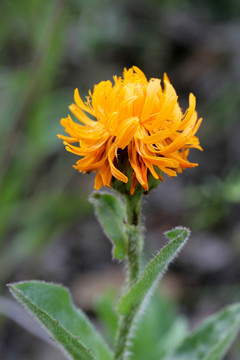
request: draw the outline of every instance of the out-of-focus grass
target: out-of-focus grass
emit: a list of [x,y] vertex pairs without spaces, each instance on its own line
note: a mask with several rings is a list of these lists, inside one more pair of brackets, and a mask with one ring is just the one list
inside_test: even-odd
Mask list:
[[79,197],[64,190],[71,177],[70,173],[62,172],[62,161],[58,154],[61,144],[55,135],[59,130],[58,119],[66,112],[70,97],[68,89],[60,88],[56,86],[61,65],[65,31],[68,21],[65,9],[65,1],[35,1],[7,2],[1,5],[4,15],[1,22],[0,35],[2,42],[2,50],[0,74],[1,92],[1,109],[0,140],[1,145],[0,160],[0,184],[1,198],[0,241],[1,245],[0,262],[1,283],[4,283],[23,260],[41,248],[66,226],[75,221],[90,208],[86,204],[86,197],[79,192]]
[[215,176],[211,176],[207,177],[205,183],[201,184],[201,185],[189,187],[186,191],[186,206],[191,212],[191,219],[193,227],[199,230],[211,230],[213,231],[220,226],[222,221],[226,220],[230,213],[232,206],[240,203],[240,171],[237,169],[233,169],[225,179],[221,179]]

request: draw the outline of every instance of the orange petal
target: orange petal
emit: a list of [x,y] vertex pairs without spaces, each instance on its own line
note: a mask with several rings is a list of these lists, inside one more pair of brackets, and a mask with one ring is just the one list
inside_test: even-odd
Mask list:
[[139,77],[140,78],[145,81],[147,81],[147,79],[145,75],[142,70],[141,70],[136,66],[131,67],[133,68],[133,69]]
[[137,128],[139,124],[139,120],[138,117],[131,117],[121,122],[121,124],[119,124],[118,131],[117,136],[116,134],[117,140],[116,146],[119,148],[123,149],[129,144],[133,137],[136,132]]
[[137,187],[138,180],[137,180],[135,172],[133,172],[131,178],[131,183],[130,194],[133,195],[135,191],[136,185]]
[[192,131],[192,129],[187,128],[180,134],[179,135],[173,142],[158,152],[163,155],[167,155],[181,148],[186,142]]
[[69,143],[75,143],[79,141],[79,139],[74,138],[65,136],[60,134],[58,134],[57,137]]
[[95,177],[94,189],[99,190],[102,186],[103,184],[100,172],[98,171]]
[[196,104],[196,100],[195,96],[191,93],[189,95],[189,107],[185,113],[182,121],[181,122],[181,126],[180,124],[179,130],[184,130],[187,125],[187,124],[191,118],[195,110]]
[[161,170],[165,173],[171,177],[173,177],[177,176],[177,175],[176,171],[175,171],[171,169],[169,169],[165,167],[159,167],[160,169]]
[[153,144],[157,142],[161,142],[163,140],[167,137],[169,136],[169,130],[163,130],[156,133],[140,139],[143,143],[148,144]]
[[97,125],[96,121],[90,119],[77,105],[73,103],[69,107],[70,110],[75,116],[79,121],[88,126],[93,127]]
[[113,144],[109,152],[108,153],[108,159],[112,174],[114,177],[123,182],[126,183],[128,182],[128,180],[127,176],[126,176],[114,166],[113,161],[113,160],[115,156],[115,152],[117,149],[115,144]]
[[94,112],[87,106],[86,105],[82,100],[79,94],[79,92],[77,88],[76,88],[74,92],[74,100],[77,105],[83,110],[89,113],[94,116]]

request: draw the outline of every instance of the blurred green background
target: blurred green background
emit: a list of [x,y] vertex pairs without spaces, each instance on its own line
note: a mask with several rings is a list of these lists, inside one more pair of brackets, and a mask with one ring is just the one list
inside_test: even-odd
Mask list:
[[[177,304],[178,310],[188,318],[191,326],[195,326],[203,317],[240,298],[240,147],[240,2],[236,0],[203,1],[147,0],[109,1],[85,0],[1,0],[0,5],[0,235],[0,333],[0,359],[61,359],[57,351],[25,331],[7,317],[20,321],[25,315],[11,302],[5,283],[33,278],[61,282],[72,289],[75,301],[93,316],[92,298],[108,285],[121,283],[122,269],[117,263],[111,264],[111,249],[94,217],[92,208],[87,199],[93,188],[93,175],[79,175],[72,167],[76,160],[74,155],[66,152],[56,133],[64,133],[58,121],[69,113],[68,107],[73,101],[73,91],[77,86],[83,98],[98,81],[111,79],[114,74],[121,75],[123,68],[135,65],[141,68],[148,77],[161,77],[166,71],[179,96],[180,105],[185,109],[188,104],[188,93],[193,92],[197,98],[197,112],[205,119],[198,134],[205,152],[191,151],[190,160],[199,163],[199,167],[188,170],[174,179],[168,179],[148,197],[144,207],[144,217],[146,221],[146,252],[149,256],[164,243],[162,232],[174,226],[181,224],[192,228],[192,239],[173,265],[162,290]],[[240,352],[237,343],[227,359],[238,360]]]

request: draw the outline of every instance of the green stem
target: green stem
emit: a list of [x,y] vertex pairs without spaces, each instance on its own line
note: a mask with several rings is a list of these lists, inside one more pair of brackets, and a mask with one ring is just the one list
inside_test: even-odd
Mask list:
[[125,199],[127,214],[127,223],[130,225],[140,226],[141,214],[141,209],[142,193],[137,193],[133,195],[125,195]]
[[139,275],[140,267],[140,257],[142,249],[143,241],[142,243],[141,224],[141,206],[142,194],[138,194],[131,196],[126,196],[125,198],[127,214],[127,224],[130,225],[127,229],[128,241],[128,252],[127,256],[128,270],[128,285],[131,286],[137,279]]
[[[140,257],[143,243],[141,229],[141,204],[142,194],[137,194],[133,196],[127,196],[125,197],[127,213],[127,218],[128,250],[127,259],[128,271],[128,285],[129,287],[138,279],[140,270]],[[125,315],[120,317],[119,326],[115,346],[115,353],[114,360],[126,360],[127,357],[126,352],[128,343],[129,335],[131,330],[133,319],[135,314],[133,313]]]
[[140,258],[142,247],[142,239],[140,227],[131,226],[127,229],[128,239],[128,251],[127,255],[128,273],[128,277],[127,282],[129,287],[136,281],[139,275],[140,267]]
[[118,331],[115,345],[115,349],[114,360],[126,360],[126,352],[128,343],[129,335],[133,320],[134,314],[128,314],[130,315],[121,316],[120,318]]

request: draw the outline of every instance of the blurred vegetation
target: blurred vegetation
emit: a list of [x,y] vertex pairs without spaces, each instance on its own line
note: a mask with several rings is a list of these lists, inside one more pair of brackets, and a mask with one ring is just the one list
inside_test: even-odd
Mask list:
[[[210,241],[213,235],[222,241],[234,254],[218,277],[218,284],[223,282],[221,275],[225,272],[227,282],[234,285],[239,282],[240,268],[238,258],[240,251],[240,154],[239,150],[240,58],[239,44],[240,24],[240,3],[236,0],[207,1],[145,0],[114,1],[106,0],[52,0],[1,0],[0,5],[0,223],[0,282],[3,293],[5,282],[19,280],[22,276],[57,279],[49,270],[39,268],[53,243],[72,254],[72,260],[59,262],[53,255],[54,272],[66,272],[65,265],[70,267],[68,280],[70,285],[74,270],[82,270],[80,263],[85,261],[86,254],[91,254],[86,249],[97,244],[100,231],[92,226],[91,238],[72,239],[84,233],[84,223],[91,227],[92,221],[92,209],[87,200],[92,188],[93,178],[77,174],[71,167],[77,159],[65,151],[56,134],[63,131],[59,124],[59,119],[67,115],[69,106],[73,100],[73,91],[77,86],[83,97],[95,82],[111,78],[113,74],[121,74],[123,67],[137,65],[149,76],[161,77],[166,70],[179,95],[180,104],[184,109],[187,105],[188,94],[191,90],[196,96],[198,113],[205,119],[199,134],[204,153],[193,152],[190,158],[201,164],[198,168],[187,171],[176,179],[168,181],[149,198],[147,217],[158,235],[167,228],[159,226],[160,219],[166,219],[166,227],[182,224],[192,227],[193,233],[205,233]],[[101,262],[89,260],[84,269],[105,267]],[[102,256],[103,262],[110,259],[110,254]],[[181,275],[181,262],[175,267]],[[101,258],[100,252],[96,251],[94,259]],[[197,286],[204,284],[204,279],[200,279]],[[73,255],[79,254],[78,261]]]
[[[158,293],[152,298],[149,306],[140,322],[138,324],[138,328],[132,340],[131,353],[132,351],[132,359],[137,360],[143,360],[147,359],[152,360],[158,359],[163,360],[171,350],[181,342],[188,332],[188,321],[182,316],[177,315],[177,311],[175,306],[170,299],[163,296]],[[113,304],[118,300],[115,293],[109,290],[95,300],[95,309],[97,314],[100,319],[106,336],[111,345],[113,345],[117,329],[117,315],[113,308]]]

